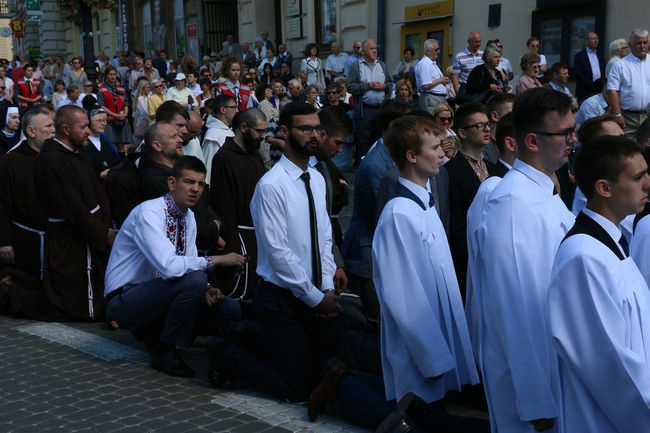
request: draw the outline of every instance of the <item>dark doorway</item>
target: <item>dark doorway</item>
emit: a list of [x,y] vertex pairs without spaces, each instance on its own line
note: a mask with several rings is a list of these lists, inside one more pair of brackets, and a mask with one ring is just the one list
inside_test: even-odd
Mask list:
[[237,0],[203,0],[204,8],[205,38],[205,52],[209,53],[213,51],[220,52],[228,34],[232,34],[238,42],[238,24]]

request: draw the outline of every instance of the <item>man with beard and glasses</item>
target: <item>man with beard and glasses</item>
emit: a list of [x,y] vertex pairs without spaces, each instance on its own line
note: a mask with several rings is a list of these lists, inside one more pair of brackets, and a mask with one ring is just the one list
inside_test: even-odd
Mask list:
[[[222,228],[222,236],[226,244],[222,253],[236,252],[246,256],[248,260],[242,269],[228,268],[215,274],[221,290],[227,295],[237,298],[251,298],[257,282],[256,268],[257,262],[257,248],[255,232],[250,207],[255,187],[266,171],[258,152],[267,127],[266,119],[262,111],[256,108],[250,108],[240,113],[237,118],[235,137],[226,137],[223,145],[212,160],[212,193],[210,199],[211,207],[221,216]],[[235,103],[229,98],[230,103]]]
[[212,339],[207,346],[210,362],[208,374],[210,382],[217,386],[223,386],[227,379],[241,380],[275,397],[296,402],[306,401],[316,383],[324,362],[336,353],[336,341],[325,336],[342,310],[340,301],[334,290],[334,275],[336,268],[333,258],[331,228],[326,206],[324,178],[317,171],[309,166],[309,158],[317,152],[322,136],[322,128],[316,109],[309,104],[298,102],[288,104],[280,116],[280,131],[286,142],[284,154],[275,166],[258,182],[251,204],[251,212],[256,232],[258,251],[257,274],[261,277],[253,302],[254,312],[261,327],[265,343],[273,349],[267,358],[258,358],[221,339]]

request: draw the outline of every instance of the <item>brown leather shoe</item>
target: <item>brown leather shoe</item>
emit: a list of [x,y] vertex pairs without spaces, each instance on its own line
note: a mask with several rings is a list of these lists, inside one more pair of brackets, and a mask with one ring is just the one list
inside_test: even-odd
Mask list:
[[318,414],[324,411],[328,403],[335,401],[338,397],[340,380],[349,372],[349,367],[337,358],[332,358],[327,363],[325,367],[321,382],[314,389],[311,394],[308,403],[308,418],[313,423],[317,418]]

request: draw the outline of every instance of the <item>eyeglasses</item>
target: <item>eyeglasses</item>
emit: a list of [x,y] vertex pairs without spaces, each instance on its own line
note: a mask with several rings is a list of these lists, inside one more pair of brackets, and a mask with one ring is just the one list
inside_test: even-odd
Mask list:
[[453,117],[438,117],[439,121],[443,123],[451,123],[453,121]]
[[478,123],[470,125],[468,125],[464,127],[459,127],[459,129],[463,129],[476,128],[477,130],[481,130],[490,129],[490,126],[489,122],[478,122]]
[[563,136],[567,145],[571,144],[571,140],[576,134],[576,128],[570,128],[566,130],[561,132],[557,132],[535,131],[531,131],[532,133],[539,134],[547,136]]
[[353,49],[361,49],[361,46],[354,46]]
[[303,133],[307,135],[315,132],[320,135],[323,131],[323,129],[321,125],[316,126],[306,125],[295,125],[291,127],[294,128],[298,129]]
[[223,106],[223,108],[237,109],[239,107],[236,105],[233,105],[229,106]]
[[161,84],[159,85],[155,85],[154,88],[160,88],[165,87]]
[[249,128],[254,130],[260,135],[264,135],[266,132],[266,128],[255,128],[247,124],[242,122],[241,126],[242,125],[246,125]]
[[0,90],[4,90],[7,88],[5,87],[0,87]]
[[340,93],[336,91],[327,91],[327,94],[330,95],[337,95]]

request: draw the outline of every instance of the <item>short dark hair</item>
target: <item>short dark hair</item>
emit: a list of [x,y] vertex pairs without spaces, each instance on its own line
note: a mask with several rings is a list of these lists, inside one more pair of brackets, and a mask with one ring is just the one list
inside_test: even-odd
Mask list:
[[440,132],[434,121],[426,117],[417,115],[405,115],[393,120],[385,134],[384,142],[390,153],[395,163],[400,170],[404,169],[406,165],[406,152],[411,150],[418,154],[420,153],[422,135],[427,134],[440,135]]
[[466,127],[467,125],[468,118],[473,115],[479,113],[485,114],[487,117],[487,111],[486,106],[482,104],[477,102],[472,102],[463,104],[456,110],[453,128],[455,132]]
[[499,119],[499,121],[496,127],[495,137],[496,145],[498,151],[500,155],[503,155],[505,151],[505,137],[514,137],[514,130],[513,115],[511,111]]
[[293,117],[299,115],[307,115],[312,114],[317,112],[317,109],[312,105],[305,102],[291,102],[285,106],[283,110],[280,114],[279,121],[279,125],[287,127],[291,127],[293,124]]
[[567,65],[563,63],[559,62],[555,62],[551,67],[551,73],[554,74],[558,73],[562,70],[564,69],[568,69]]
[[498,93],[493,96],[488,100],[487,105],[487,113],[490,113],[494,111],[499,111],[502,107],[508,103],[513,103],[516,97],[512,93],[508,93],[502,92],[503,93]]
[[318,112],[319,117],[322,127],[328,135],[346,136],[352,133],[353,126],[351,120],[346,113],[339,109],[325,107]]
[[386,132],[390,126],[391,122],[398,118],[410,113],[414,109],[411,105],[394,100],[388,100],[383,103],[380,109],[378,119],[382,129],[382,132]]
[[189,120],[189,114],[185,108],[177,102],[172,100],[163,102],[157,109],[155,116],[155,121],[158,122],[163,121],[167,122],[171,122],[175,116],[179,114],[184,117],[185,120]]
[[403,53],[404,55],[407,51],[408,52],[413,56],[415,56],[415,51],[413,47],[409,46],[404,49]]
[[26,127],[34,125],[36,116],[42,114],[50,116],[50,112],[41,105],[39,106],[35,106],[25,111],[21,117],[21,125],[23,134],[27,137],[26,131]]
[[563,116],[573,110],[573,103],[572,98],[561,92],[548,88],[540,88],[542,87],[528,90],[516,96],[513,106],[513,120],[515,127],[515,137],[519,145],[520,150],[523,148],[524,138],[527,134],[544,127],[544,117],[547,113],[556,112]]
[[603,135],[603,123],[608,122],[615,122],[614,118],[607,116],[598,116],[587,120],[581,124],[577,132],[577,139],[580,144],[584,144],[588,142],[596,137]]
[[603,179],[613,182],[617,182],[620,175],[624,168],[623,159],[630,158],[638,154],[643,155],[643,149],[633,140],[623,136],[601,136],[595,138],[582,147],[575,159],[574,170],[577,183],[580,189],[588,199],[593,198],[595,193],[595,181]]
[[311,50],[316,47],[318,56],[319,50],[318,46],[314,43],[308,43],[305,48],[303,53],[305,57],[310,57],[311,55]]
[[213,113],[217,113],[218,109],[226,106],[230,103],[236,103],[235,99],[231,95],[221,94],[209,99],[205,101],[205,106],[213,111]]
[[145,131],[144,138],[144,144],[145,148],[151,149],[151,142],[160,140],[160,126],[165,125],[173,125],[168,121],[156,121],[148,127]]
[[262,111],[258,108],[251,107],[242,111],[238,113],[233,120],[233,130],[237,131],[242,123],[246,123],[248,126],[252,127],[259,122],[266,122],[266,117]]
[[57,133],[62,132],[62,125],[69,125],[77,120],[73,117],[75,113],[80,113],[87,117],[86,111],[80,107],[75,105],[70,104],[62,107],[56,112],[55,121],[55,129]]
[[194,156],[188,155],[184,155],[177,159],[173,166],[172,171],[172,176],[178,180],[179,180],[184,170],[188,170],[204,174],[208,173],[204,164],[201,160]]

